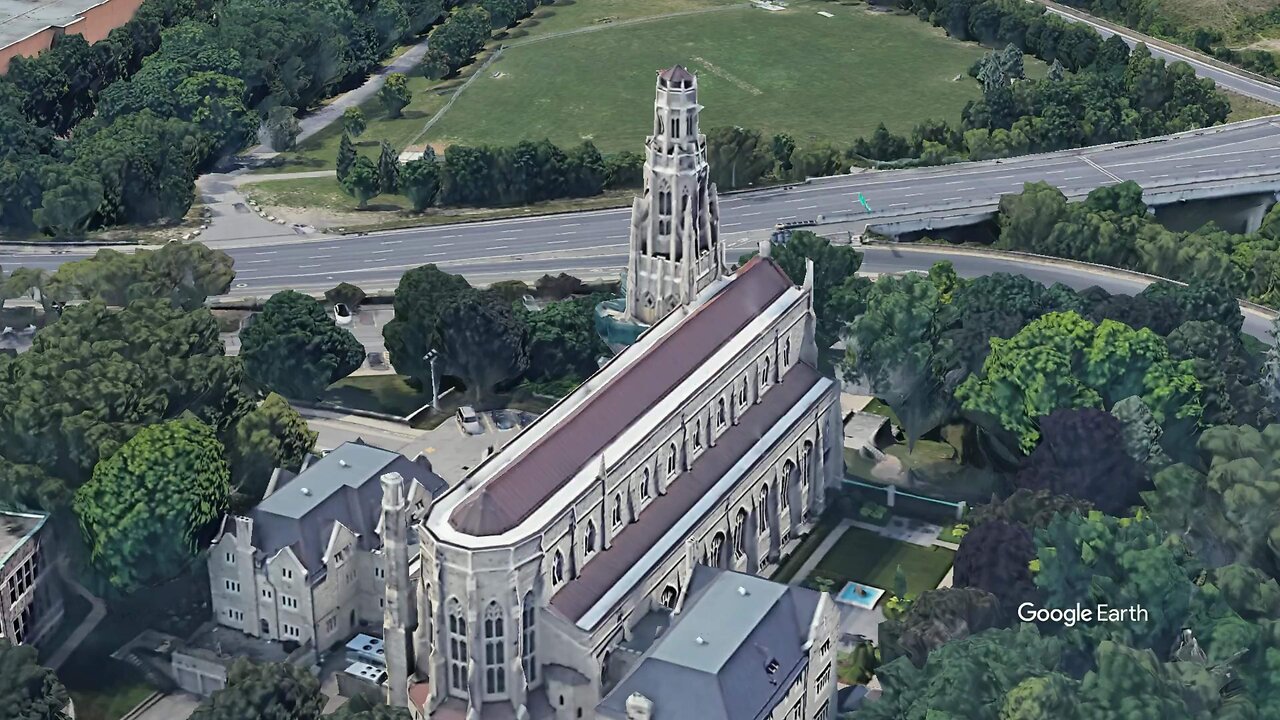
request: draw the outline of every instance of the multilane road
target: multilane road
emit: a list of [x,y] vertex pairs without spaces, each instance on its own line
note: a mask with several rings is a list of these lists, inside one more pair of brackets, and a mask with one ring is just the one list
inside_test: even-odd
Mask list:
[[[721,196],[721,230],[730,248],[745,251],[779,222],[806,220],[857,209],[857,193],[864,193],[874,210],[867,221],[910,215],[926,208],[971,201],[976,205],[1022,189],[1026,182],[1045,181],[1072,195],[1130,179],[1149,189],[1194,184],[1211,178],[1280,175],[1280,123],[1261,119],[1142,142],[1012,159],[908,170],[871,172],[815,180],[786,189],[769,189]],[[600,275],[618,273],[626,263],[629,209],[610,210],[410,229],[359,236],[270,237],[222,247],[235,259],[237,275],[231,294],[238,296],[266,295],[284,288],[318,291],[345,280],[370,290],[392,288],[405,270],[430,262],[481,281],[561,271]],[[0,266],[28,265],[50,269],[84,254],[0,249]],[[891,267],[876,267],[882,250],[868,249],[867,271],[926,269],[931,262],[919,254],[902,253]],[[1073,285],[1107,285],[1110,280],[1091,274],[1083,278],[1061,278]],[[1044,267],[1018,266],[1018,272],[1053,283]],[[962,269],[968,274],[982,274],[991,264],[966,258]]]

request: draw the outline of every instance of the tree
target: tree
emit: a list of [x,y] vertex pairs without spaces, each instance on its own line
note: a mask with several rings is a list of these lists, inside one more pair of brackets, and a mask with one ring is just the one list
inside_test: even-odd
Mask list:
[[707,157],[710,167],[711,181],[723,190],[731,190],[752,185],[771,169],[774,163],[771,150],[759,131],[735,127],[715,127],[706,133],[707,143]]
[[354,312],[365,301],[366,293],[359,287],[347,282],[342,282],[325,292],[324,296],[328,304],[344,304]]
[[434,160],[422,159],[416,159],[405,164],[399,171],[399,191],[409,199],[415,212],[422,212],[435,203],[440,191],[440,171],[438,163]]
[[1115,515],[1123,514],[1138,501],[1138,492],[1147,479],[1143,466],[1128,454],[1124,441],[1123,426],[1116,417],[1104,411],[1087,408],[1056,410],[1040,420],[1041,442],[1026,460],[1014,479],[1015,486],[1032,490],[1043,490],[1055,495],[1067,495],[1081,499],[1104,512]]
[[492,26],[494,30],[509,27],[520,17],[529,11],[523,0],[481,0],[480,5],[489,13]]
[[379,192],[380,175],[377,166],[367,158],[360,156],[353,161],[341,183],[343,190],[357,201],[357,206],[362,209],[366,207],[369,199],[376,196]]
[[777,167],[784,174],[791,170],[791,157],[796,149],[796,144],[792,136],[786,133],[774,134],[771,145],[771,150]]
[[1109,319],[1095,325],[1073,312],[1048,314],[1034,321],[1010,339],[991,339],[991,351],[980,374],[968,377],[955,391],[964,411],[972,413],[980,421],[1016,434],[1020,448],[1028,454],[1040,440],[1039,419],[1055,410],[1087,407],[1107,409],[1123,398],[1140,394],[1162,426],[1178,420],[1193,424],[1200,415],[1199,386],[1186,363],[1171,361],[1162,340],[1149,330],[1135,330]]
[[638,187],[642,184],[644,157],[638,153],[626,151],[605,156],[605,176],[604,187],[610,189]]
[[528,376],[534,380],[584,379],[598,369],[597,359],[608,354],[608,350],[595,328],[594,308],[597,298],[591,296],[586,298],[551,303],[540,310],[531,313],[519,307],[518,312],[528,328],[528,353],[529,359]]
[[317,679],[305,668],[285,663],[255,664],[241,658],[228,671],[227,687],[216,691],[199,705],[192,716],[192,720],[244,720],[249,717],[264,720],[319,720],[325,703]]
[[70,700],[67,693],[51,669],[38,665],[36,648],[26,645],[13,645],[8,639],[0,639],[0,718],[7,720],[65,720],[66,716],[63,711]]
[[298,137],[301,132],[301,126],[296,117],[296,108],[285,106],[278,106],[270,109],[264,123],[264,127],[268,140],[268,144],[272,150],[280,152],[294,149]]
[[445,77],[471,61],[474,56],[490,38],[492,28],[488,11],[479,5],[468,5],[455,11],[442,23],[432,30],[429,37],[429,49],[424,57],[423,68],[427,77],[438,79]]
[[[410,103],[412,95],[407,83],[407,76],[402,73],[390,73],[378,93],[378,97],[384,108],[389,118],[398,118],[402,116],[403,109]],[[356,131],[354,135],[360,135]]]
[[838,339],[841,331],[851,318],[840,315],[832,306],[832,297],[841,287],[858,281],[857,272],[862,262],[862,254],[847,246],[834,246],[826,239],[811,232],[802,230],[793,232],[787,242],[772,249],[772,257],[787,273],[794,284],[800,284],[805,281],[807,261],[812,260],[814,264],[813,293],[817,319],[818,347],[828,348]]
[[340,184],[345,180],[349,172],[357,157],[357,153],[348,135],[344,133],[340,141],[336,163],[336,174]]
[[923,667],[930,653],[945,644],[1003,624],[1003,613],[995,597],[980,589],[948,587],[924,592],[912,602],[907,612],[900,618],[882,621],[878,629],[883,662],[890,662],[905,655],[916,667]]
[[[345,109],[342,116],[342,124],[344,131],[344,136],[358,137],[364,132],[367,127],[367,122],[363,111],[357,106],[352,106]],[[398,74],[393,74],[392,76],[398,75],[403,78],[405,76]]]
[[15,357],[0,356],[0,453],[0,465],[16,468],[10,478],[25,478],[25,484],[0,488],[20,496],[25,506],[36,505],[51,510],[62,507],[69,491],[81,486],[100,459],[114,455],[139,429],[189,412],[222,433],[246,410],[246,398],[241,389],[243,368],[236,358],[226,357],[216,321],[206,308],[183,312],[160,300],[141,300],[121,310],[111,310],[99,301],[66,307],[58,321],[46,326],[37,334],[30,350]]
[[1126,452],[1137,462],[1147,467],[1152,473],[1172,463],[1159,442],[1163,432],[1147,404],[1138,396],[1131,396],[1118,402],[1112,407],[1111,412],[1121,423],[1121,437]]
[[242,331],[240,357],[244,364],[247,377],[260,387],[291,397],[308,400],[318,397],[328,386],[359,368],[364,358],[364,348],[349,331],[336,325],[321,303],[306,295],[290,290],[274,294],[249,326]]
[[232,503],[233,509],[250,507],[262,499],[272,472],[277,468],[298,472],[304,458],[311,451],[318,434],[311,431],[306,422],[288,403],[284,396],[271,392],[258,406],[240,418],[232,428],[227,443],[232,485],[235,493]]
[[468,282],[460,275],[454,275],[441,270],[434,265],[425,265],[410,270],[402,276],[394,294],[394,318],[383,327],[384,341],[392,363],[397,373],[410,376],[425,388],[431,385],[430,367],[424,357],[430,349],[438,347],[440,339],[439,320],[441,309],[472,289]]
[[127,593],[177,577],[197,556],[201,534],[226,511],[230,494],[229,471],[224,455],[224,449],[211,428],[194,419],[185,418],[143,428],[116,453],[98,463],[91,480],[76,492],[73,507],[91,550],[92,563],[103,571],[114,587]]
[[997,501],[993,499],[991,503],[974,507],[969,517],[971,527],[976,528],[989,521],[999,521],[1020,525],[1032,530],[1044,527],[1058,514],[1083,514],[1092,509],[1086,501],[1066,495],[1052,495],[1046,490],[1031,490],[1020,487],[1007,497]]
[[945,420],[952,412],[949,386],[954,380],[940,376],[935,356],[937,317],[942,308],[937,287],[926,278],[912,274],[904,276],[881,276],[871,287],[867,295],[865,312],[849,325],[846,341],[846,354],[842,367],[846,378],[868,385],[872,393],[891,407],[900,420],[910,443]]
[[377,167],[378,181],[377,189],[379,194],[395,193],[399,186],[399,164],[398,155],[390,143],[384,140],[381,144]]
[[1011,611],[1024,602],[1035,601],[1039,594],[1034,585],[1029,566],[1035,555],[1035,547],[1031,533],[1026,527],[1001,520],[989,520],[973,526],[962,538],[954,562],[954,581],[956,586],[975,588],[993,594],[1006,611]]
[[408,709],[403,708],[371,703],[367,698],[357,695],[344,704],[334,713],[328,716],[332,720],[411,720]]
[[[883,665],[876,672],[884,691],[879,700],[864,705],[856,713],[857,720],[947,720],[962,718],[966,720],[996,720],[996,710],[1011,691],[1028,679],[1055,675],[1064,657],[1063,641],[1056,637],[1041,635],[1034,625],[1024,624],[1015,628],[986,630],[945,644],[930,653],[923,668],[917,668],[905,656]],[[1021,720],[1020,716],[1009,716],[1008,720]]]
[[1103,603],[1111,607],[1142,607],[1147,610],[1147,618],[1131,617],[1089,626],[1082,631],[1095,639],[1110,639],[1136,648],[1166,651],[1178,631],[1186,625],[1196,589],[1188,575],[1188,567],[1193,561],[1178,543],[1166,542],[1166,536],[1150,518],[1115,518],[1095,511],[1087,515],[1060,515],[1035,534],[1039,570],[1035,576],[1035,584],[1043,593],[1042,607],[1075,607],[1076,602],[1091,608]]
[[1217,426],[1205,431],[1199,441],[1199,449],[1208,462],[1207,473],[1182,463],[1168,467],[1154,477],[1154,489],[1143,494],[1153,519],[1165,530],[1182,538],[1204,562],[1213,567],[1242,563],[1258,568],[1274,577],[1280,577],[1280,483],[1276,480],[1280,462],[1280,425],[1270,425],[1262,430],[1245,426]]
[[457,296],[439,312],[438,327],[440,360],[442,373],[462,379],[474,401],[479,401],[489,396],[497,386],[520,376],[528,366],[527,329],[520,321],[511,305],[490,294],[473,290]]
[[179,309],[194,309],[202,306],[208,297],[227,293],[234,278],[233,259],[221,250],[213,250],[199,243],[175,243],[166,244],[155,250],[124,253],[102,248],[93,257],[63,264],[45,283],[45,291],[57,300],[101,300],[113,306],[123,306],[137,300],[152,298],[165,299]]
[[97,180],[80,176],[73,172],[67,171],[60,173],[51,173],[45,177],[47,184],[43,192],[41,207],[35,211],[33,219],[38,228],[55,236],[75,236],[83,233],[103,200],[103,187]]

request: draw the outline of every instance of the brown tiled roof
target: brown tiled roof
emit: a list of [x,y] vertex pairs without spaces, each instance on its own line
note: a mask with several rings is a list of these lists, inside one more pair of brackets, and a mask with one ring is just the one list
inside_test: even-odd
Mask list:
[[797,364],[786,373],[782,382],[765,393],[763,401],[750,407],[740,420],[693,464],[692,469],[680,475],[668,488],[666,494],[658,496],[641,513],[637,521],[628,525],[613,541],[609,549],[600,551],[587,562],[582,572],[552,597],[551,606],[575,623],[642,558],[671,527],[676,520],[689,512],[693,507],[767,431],[821,379],[821,374],[806,364]]
[[484,483],[483,487],[453,510],[449,520],[456,530],[478,536],[495,535],[511,530],[535,511],[597,454],[672,390],[792,285],[784,271],[771,260],[756,257],[740,269],[734,279],[651,348],[643,357],[596,391],[559,424],[528,431],[545,433],[518,457]]

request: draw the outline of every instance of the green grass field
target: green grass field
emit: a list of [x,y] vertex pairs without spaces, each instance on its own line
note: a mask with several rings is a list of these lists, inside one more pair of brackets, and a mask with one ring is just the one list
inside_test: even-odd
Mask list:
[[825,577],[836,581],[832,592],[839,592],[845,582],[854,581],[871,585],[892,592],[897,567],[901,564],[907,583],[908,594],[916,594],[936,588],[951,566],[955,555],[952,551],[938,547],[927,548],[886,538],[875,533],[851,526],[820,561],[810,577]]
[[788,131],[801,143],[825,140],[845,142],[872,131],[879,121],[901,133],[928,116],[955,119],[965,102],[980,95],[977,84],[963,72],[985,51],[976,44],[955,42],[916,18],[823,2],[796,0],[786,12],[769,12],[746,6],[725,11],[662,20],[561,37],[509,48],[458,99],[426,137],[434,143],[509,143],[517,139],[547,137],[557,143],[572,144],[589,137],[604,151],[639,150],[648,131],[656,69],[682,63],[699,75],[704,129],[721,125],[741,125],[771,133]]

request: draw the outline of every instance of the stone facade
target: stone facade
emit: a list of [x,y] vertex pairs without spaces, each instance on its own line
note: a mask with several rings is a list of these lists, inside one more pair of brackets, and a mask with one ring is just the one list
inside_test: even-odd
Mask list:
[[[406,526],[421,519],[434,491],[445,486],[425,464],[411,463],[397,454],[348,442],[267,496],[259,506],[245,516],[229,516],[211,546],[208,559],[214,621],[258,639],[310,645],[317,653],[345,641],[357,633],[383,627],[388,572],[405,573],[409,568],[393,567],[386,558],[395,547],[384,544],[384,510],[403,526],[393,537],[409,539]],[[390,510],[381,506],[386,483],[400,483],[399,495],[385,501],[396,503]]]
[[705,136],[700,133],[696,77],[678,65],[658,74],[653,131],[646,141],[643,195],[634,199],[630,236],[631,253],[627,279],[628,296],[627,313],[630,318],[648,326],[678,306],[691,304],[700,292],[727,273],[724,249],[719,237],[717,188],[709,181]]
[[[420,718],[587,718],[626,669],[624,643],[652,610],[680,612],[695,567],[702,565],[764,576],[809,532],[843,471],[836,383],[818,373],[811,276],[797,288],[767,254],[729,276],[717,237],[714,189],[706,183],[705,150],[697,129],[696,80],[680,67],[660,74],[657,135],[649,143],[645,198],[637,201],[633,221],[629,306],[651,328],[633,344],[433,503],[418,531],[417,627],[409,665],[387,672],[411,674],[407,694],[390,697]],[[649,215],[649,198],[666,186],[689,200],[677,225]],[[646,292],[663,299],[650,307]]]
[[10,512],[0,512],[0,636],[16,644],[38,645],[44,636],[60,622],[64,613],[61,589],[52,565],[48,562],[50,541],[46,524],[47,516],[42,514]]

